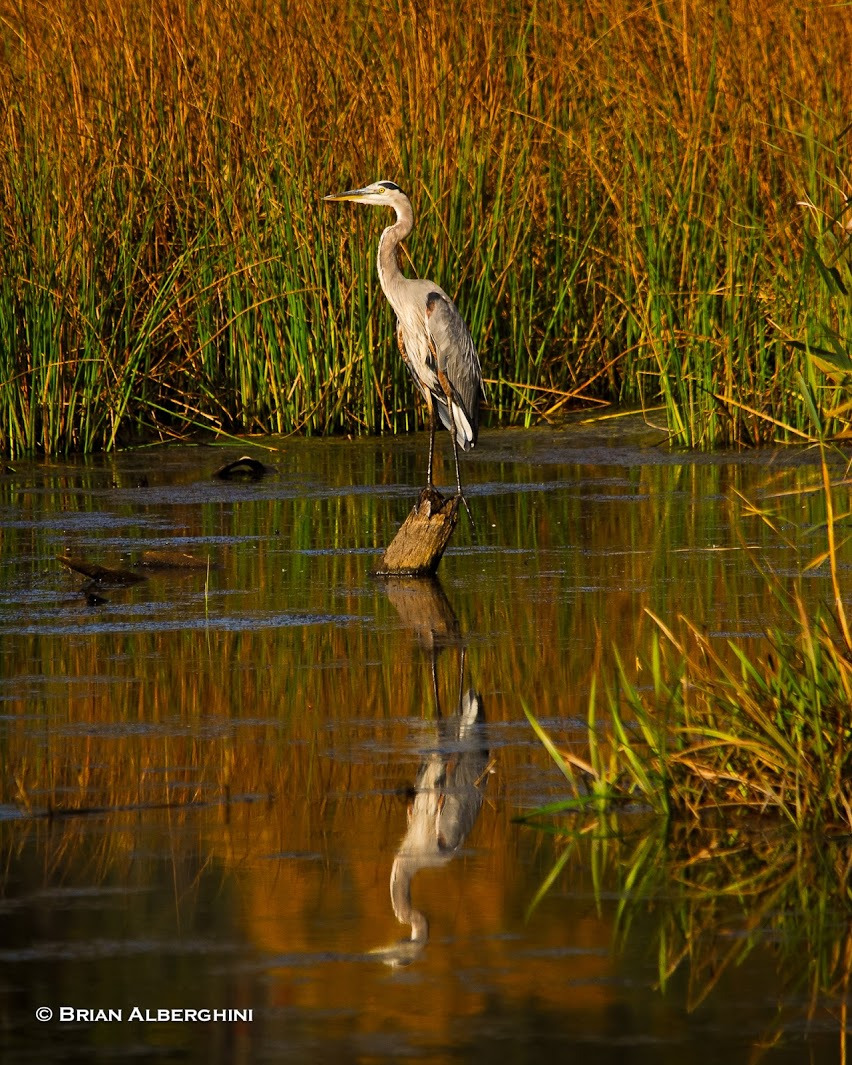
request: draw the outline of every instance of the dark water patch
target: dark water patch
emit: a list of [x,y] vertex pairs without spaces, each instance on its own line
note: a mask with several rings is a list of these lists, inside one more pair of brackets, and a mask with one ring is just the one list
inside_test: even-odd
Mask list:
[[142,939],[132,941],[89,938],[84,941],[66,942],[42,942],[37,947],[14,949],[0,949],[0,965],[19,963],[89,962],[115,958],[126,958],[152,955],[157,957],[202,955],[206,957],[213,955],[231,955],[238,950],[235,944],[228,944],[215,939],[148,940]]

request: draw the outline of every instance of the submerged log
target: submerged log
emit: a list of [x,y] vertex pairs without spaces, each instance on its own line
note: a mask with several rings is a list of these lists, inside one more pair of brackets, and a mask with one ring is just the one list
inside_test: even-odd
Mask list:
[[434,574],[458,520],[459,496],[447,499],[433,488],[424,488],[414,507],[386,550],[376,575],[417,577],[430,576]]
[[65,555],[56,556],[58,561],[69,568],[101,584],[120,585],[129,585],[141,582],[146,579],[143,575],[123,569],[110,569],[87,561],[78,557],[73,557]]
[[141,554],[138,565],[145,567],[163,569],[202,569],[215,568],[209,558],[200,558],[184,552],[168,550],[146,550]]

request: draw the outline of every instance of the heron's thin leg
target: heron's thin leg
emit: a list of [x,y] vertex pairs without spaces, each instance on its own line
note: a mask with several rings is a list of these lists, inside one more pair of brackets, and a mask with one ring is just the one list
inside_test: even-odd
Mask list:
[[457,439],[456,438],[454,408],[453,400],[448,394],[448,407],[450,414],[451,423],[453,427],[450,431],[457,481],[457,493],[463,504],[469,519],[475,537],[475,523],[467,501],[461,486]]
[[431,675],[436,716],[439,721],[442,717],[438,687],[437,668],[437,648],[433,645],[431,652]]
[[459,674],[458,679],[458,696],[456,712],[459,717],[461,716],[462,702],[462,698],[464,690],[464,679],[465,665],[466,649],[463,645],[460,650]]
[[[457,494],[464,499],[461,485],[460,476],[460,470],[458,454],[458,446],[454,428],[451,433],[452,444],[457,482]],[[452,403],[450,407],[452,413]]]
[[426,396],[426,400],[429,416],[430,438],[427,471],[427,486],[430,490],[434,488],[433,477],[433,462],[436,431],[434,405],[431,394],[427,389]]

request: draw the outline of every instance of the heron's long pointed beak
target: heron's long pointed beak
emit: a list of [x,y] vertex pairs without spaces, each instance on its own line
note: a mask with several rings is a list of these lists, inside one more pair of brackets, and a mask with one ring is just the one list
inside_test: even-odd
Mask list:
[[350,190],[341,193],[326,195],[323,201],[334,201],[361,200],[365,198],[368,193],[366,188]]

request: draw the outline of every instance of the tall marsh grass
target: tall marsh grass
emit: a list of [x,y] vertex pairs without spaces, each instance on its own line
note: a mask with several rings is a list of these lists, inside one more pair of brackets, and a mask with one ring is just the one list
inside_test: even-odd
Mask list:
[[621,0],[459,5],[433,0],[280,4],[270,0],[50,0],[24,4],[0,0],[0,447],[7,452],[89,450],[196,429],[317,433],[394,431],[415,425],[412,393],[392,342],[392,319],[378,288],[373,258],[381,220],[371,211],[328,209],[321,195],[381,177],[395,178],[411,193],[418,221],[409,266],[455,293],[481,352],[495,422],[552,418],[583,402],[663,406],[674,440],[693,446],[808,438],[808,396],[824,414],[826,432],[844,432],[850,415],[844,393],[852,370],[848,218],[852,28],[842,5],[751,4],[745,0],[628,5]]

